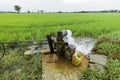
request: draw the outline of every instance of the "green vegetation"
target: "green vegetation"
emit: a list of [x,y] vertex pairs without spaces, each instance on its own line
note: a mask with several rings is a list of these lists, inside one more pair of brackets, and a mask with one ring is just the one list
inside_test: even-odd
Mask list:
[[81,76],[83,77],[80,77],[80,80],[120,80],[120,61],[118,60],[113,60],[111,59],[106,67],[106,70],[103,72],[98,71],[89,69]]
[[2,14],[1,12],[0,17],[0,32],[1,38],[0,36],[0,41],[5,41],[22,40],[31,39],[35,38],[36,39],[45,38],[46,34],[52,33],[50,34],[56,33],[57,30],[64,29],[71,29],[74,33],[75,36],[89,36],[95,38],[103,34],[110,33],[117,31],[119,32],[120,28],[119,30],[120,23],[119,22],[120,18],[120,14],[114,13],[89,13],[87,14],[83,13],[79,14],[73,13],[65,13],[61,14],[55,13],[47,14],[13,14],[7,13],[9,14]]
[[[28,14],[19,14],[13,13],[15,14],[7,13],[1,13],[0,16],[0,41],[4,41],[29,40],[36,39],[38,40],[46,37],[47,34],[50,34],[55,35],[58,30],[65,29],[69,29],[73,31],[75,37],[76,36],[88,36],[93,38],[97,40],[96,45],[93,49],[99,54],[104,54],[108,56],[109,56],[110,60],[108,64],[108,66],[106,66],[106,71],[103,73],[96,71],[90,71],[92,70],[87,71],[85,75],[83,75],[82,79],[89,80],[119,80],[120,78],[120,71],[119,73],[120,67],[120,21],[120,14],[118,13],[62,13],[60,14],[56,13],[32,14],[34,13]],[[0,76],[2,76],[0,79],[6,80],[10,80],[8,78],[17,80],[21,80],[21,78],[25,80],[28,79],[38,79],[40,75],[39,69],[35,66],[37,66],[41,64],[36,62],[38,61],[32,56],[29,61],[29,59],[22,55],[15,52],[6,55],[2,61],[0,63]],[[15,77],[13,79],[13,76],[17,76]]]
[[7,51],[5,56],[4,57],[0,62],[0,80],[41,80],[42,70],[41,65],[41,61],[40,63],[41,59],[41,55],[37,54],[39,55],[32,55],[26,56],[22,53],[24,53],[23,51],[15,50],[13,51]]

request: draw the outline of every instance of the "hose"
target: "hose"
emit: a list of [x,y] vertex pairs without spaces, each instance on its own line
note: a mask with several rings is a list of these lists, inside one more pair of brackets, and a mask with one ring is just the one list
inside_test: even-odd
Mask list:
[[4,58],[5,52],[5,47],[4,43],[0,43],[1,44],[3,48],[3,52],[0,57],[0,60],[2,60],[3,56]]

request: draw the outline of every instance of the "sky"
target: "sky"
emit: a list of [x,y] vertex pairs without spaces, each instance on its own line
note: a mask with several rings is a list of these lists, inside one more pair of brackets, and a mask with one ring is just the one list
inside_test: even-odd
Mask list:
[[22,8],[22,12],[25,12],[29,10],[32,11],[36,12],[38,10],[43,10],[48,12],[51,11],[51,12],[58,11],[80,11],[84,10],[88,11],[101,10],[107,10],[116,9],[120,10],[120,0],[0,0],[0,11],[14,11],[14,5],[20,5]]

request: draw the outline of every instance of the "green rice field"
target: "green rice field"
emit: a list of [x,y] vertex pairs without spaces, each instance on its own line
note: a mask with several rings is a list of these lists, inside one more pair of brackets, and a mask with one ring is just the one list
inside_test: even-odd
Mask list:
[[119,33],[120,24],[119,19],[120,21],[120,14],[116,13],[83,13],[79,14],[73,13],[65,13],[61,14],[55,13],[36,14],[38,13],[30,14],[16,14],[7,13],[9,14],[1,13],[0,16],[0,32],[1,38],[0,36],[0,41],[8,41],[19,40],[23,40],[34,39],[32,38],[38,39],[45,38],[46,34],[52,34],[56,33],[57,30],[65,29],[69,29],[72,30],[75,36],[89,36],[94,38],[98,38],[98,36],[103,35],[101,34],[114,33]]
[[[19,14],[15,13],[0,13],[0,42],[9,41],[10,41],[31,40],[36,39],[36,40],[45,39],[47,34],[57,35],[55,33],[59,30],[69,29],[73,31],[73,36],[76,37],[82,36],[83,37],[91,37],[95,39],[96,43],[94,49],[97,54],[103,54],[108,56],[109,58],[109,62],[104,73],[99,72],[90,70],[89,69],[86,73],[80,80],[120,80],[120,14],[118,13],[46,13],[42,14],[34,13],[26,14],[28,13],[23,13]],[[16,50],[11,53],[9,50],[7,54],[0,62],[0,77],[1,75],[0,80],[39,80],[41,79],[40,68],[41,63],[37,63],[37,59],[41,58],[39,57],[41,56],[34,56],[33,58],[29,58],[25,56],[21,55],[24,52],[20,52],[21,54],[19,54]]]

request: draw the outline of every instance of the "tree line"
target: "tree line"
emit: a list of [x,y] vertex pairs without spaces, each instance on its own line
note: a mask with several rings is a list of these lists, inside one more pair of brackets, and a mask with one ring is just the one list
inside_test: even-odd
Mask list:
[[[64,12],[64,11],[59,11],[57,13],[120,13],[120,10],[114,10],[114,9],[111,9],[111,10],[101,10],[101,11],[72,11],[72,12]],[[14,5],[14,10],[17,11],[18,14],[21,12],[22,7],[18,5]],[[0,11],[0,13],[17,13],[12,11]],[[38,10],[37,13],[44,13],[44,10]],[[31,11],[29,10],[27,11],[27,13],[31,13]],[[52,13],[53,13],[53,12]],[[56,12],[55,12],[56,13]]]

